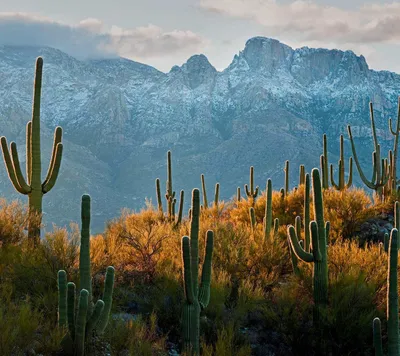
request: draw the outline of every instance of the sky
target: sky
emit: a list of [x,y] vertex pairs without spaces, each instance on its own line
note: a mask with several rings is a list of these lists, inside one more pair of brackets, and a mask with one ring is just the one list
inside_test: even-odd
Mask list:
[[182,65],[191,55],[203,53],[207,56],[212,65],[222,71],[244,47],[246,41],[253,36],[263,36],[277,39],[293,48],[308,47],[350,50],[365,57],[370,68],[378,70],[400,71],[400,1],[390,2],[383,0],[362,1],[358,0],[295,0],[111,0],[0,0],[0,45],[34,45],[55,47],[79,59],[120,56],[151,65],[164,72],[168,72],[173,65]]

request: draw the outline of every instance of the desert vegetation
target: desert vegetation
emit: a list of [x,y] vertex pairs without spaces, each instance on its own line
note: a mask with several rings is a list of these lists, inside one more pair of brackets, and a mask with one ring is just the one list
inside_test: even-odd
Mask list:
[[[155,180],[156,207],[149,200],[141,211],[124,210],[120,216],[108,222],[103,233],[91,237],[90,228],[91,209],[90,196],[83,193],[81,203],[81,221],[66,228],[56,227],[40,239],[42,197],[54,187],[61,167],[62,145],[60,127],[55,130],[53,152],[46,180],[41,181],[40,126],[40,92],[43,61],[39,58],[36,64],[33,115],[27,126],[27,179],[22,175],[15,143],[8,149],[6,139],[1,138],[4,161],[11,181],[17,191],[29,196],[29,205],[0,199],[0,355],[293,355],[399,355],[398,256],[400,216],[399,195],[396,167],[400,119],[389,124],[395,147],[385,156],[377,140],[372,103],[370,107],[373,138],[372,180],[367,179],[360,164],[350,126],[348,131],[353,153],[346,175],[343,136],[339,137],[340,153],[336,178],[333,164],[329,165],[326,134],[322,141],[321,167],[307,172],[303,165],[299,167],[299,185],[289,187],[290,162],[286,160],[284,188],[273,192],[271,180],[267,176],[265,192],[254,184],[254,168],[250,167],[249,183],[244,185],[244,197],[238,186],[235,198],[223,202],[219,196],[220,183],[215,184],[213,203],[208,202],[205,176],[198,177],[201,190],[194,188],[189,197],[191,201],[189,212],[184,212],[185,191],[180,191],[179,208],[173,186],[172,153],[167,153],[166,195],[162,196],[162,179]],[[353,160],[363,182],[373,193],[353,185]]]

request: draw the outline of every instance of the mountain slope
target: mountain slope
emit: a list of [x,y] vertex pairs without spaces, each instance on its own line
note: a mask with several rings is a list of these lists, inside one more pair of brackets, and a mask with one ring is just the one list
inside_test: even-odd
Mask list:
[[[224,71],[218,72],[204,55],[194,55],[182,66],[174,66],[169,73],[163,73],[149,66],[122,58],[81,62],[56,49],[29,47],[0,46],[0,134],[17,142],[24,162],[25,126],[30,117],[32,93],[34,59],[41,54],[44,59],[44,71],[42,103],[43,141],[44,148],[43,171],[47,169],[53,130],[57,124],[64,128],[65,149],[60,176],[55,188],[44,199],[45,222],[65,225],[71,220],[78,220],[77,210],[80,195],[87,192],[93,196],[94,231],[101,231],[106,220],[116,216],[122,207],[137,208],[144,206],[144,197],[155,197],[154,180],[159,176],[165,189],[165,169],[166,150],[172,150],[174,189],[188,191],[200,185],[200,174],[204,173],[210,191],[217,180],[221,183],[221,197],[227,199],[234,194],[237,186],[247,182],[249,165],[254,165],[256,182],[264,189],[267,178],[271,177],[275,188],[282,187],[284,160],[291,159],[291,186],[297,184],[298,164],[305,164],[307,170],[318,165],[323,133],[328,133],[330,155],[329,160],[336,165],[341,132],[347,140],[346,124],[351,123],[365,168],[369,167],[371,154],[368,102],[373,100],[378,131],[384,150],[388,149],[392,143],[387,127],[387,118],[396,115],[397,97],[400,93],[400,76],[394,73],[370,70],[364,58],[349,51],[303,48],[295,50],[273,39],[255,37],[246,42],[245,47]],[[13,191],[4,168],[0,164],[0,193],[10,198],[23,198]],[[346,142],[347,154],[351,150]]]

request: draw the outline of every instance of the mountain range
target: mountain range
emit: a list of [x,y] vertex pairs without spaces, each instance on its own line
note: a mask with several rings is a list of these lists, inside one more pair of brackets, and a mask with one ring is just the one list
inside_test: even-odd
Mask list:
[[[44,221],[50,229],[53,222],[60,226],[79,220],[80,195],[88,192],[93,198],[93,232],[103,232],[105,222],[119,215],[122,208],[139,209],[144,206],[146,197],[155,202],[155,178],[160,177],[164,192],[166,177],[166,152],[172,150],[173,185],[177,195],[181,189],[185,190],[188,208],[191,188],[200,187],[200,175],[204,172],[210,196],[216,182],[221,182],[221,198],[227,200],[235,194],[236,188],[248,182],[249,166],[254,165],[256,182],[264,191],[267,178],[271,178],[275,189],[283,186],[283,171],[285,159],[291,160],[290,179],[292,188],[298,183],[298,165],[305,164],[307,172],[319,164],[319,157],[322,152],[322,134],[328,133],[329,161],[337,167],[340,134],[344,134],[346,155],[351,153],[345,125],[351,124],[363,166],[370,171],[372,146],[368,102],[373,101],[377,130],[384,150],[390,149],[393,139],[387,128],[387,119],[397,115],[397,103],[400,92],[400,75],[386,71],[375,71],[369,68],[364,57],[349,51],[307,48],[293,49],[277,40],[263,37],[250,38],[225,70],[217,71],[203,54],[193,55],[181,66],[175,66],[166,74],[150,66],[122,58],[80,61],[54,48],[22,46],[0,46],[0,135],[17,142],[23,165],[25,160],[25,126],[31,115],[34,65],[36,56],[42,56],[44,60],[42,99],[42,150],[43,174],[47,171],[54,127],[61,125],[64,130],[64,153],[59,178],[53,190],[44,197]],[[14,191],[8,179],[4,164],[0,162],[0,195],[12,199],[27,199]],[[355,172],[355,182],[360,182]]]

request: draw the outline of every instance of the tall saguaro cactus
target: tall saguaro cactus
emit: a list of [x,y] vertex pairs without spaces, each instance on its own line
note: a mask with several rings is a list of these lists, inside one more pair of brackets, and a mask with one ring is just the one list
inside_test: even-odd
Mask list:
[[[398,230],[394,228],[391,232],[389,247],[388,270],[388,276],[387,281],[388,285],[387,290],[387,318],[388,340],[388,356],[397,356],[400,354],[399,341],[399,311],[398,288]],[[373,321],[373,339],[376,356],[383,356],[382,340],[381,335],[381,323],[379,318],[375,318]]]
[[392,153],[390,169],[390,192],[394,195],[397,191],[397,185],[399,182],[397,179],[397,167],[398,151],[398,147],[400,131],[400,97],[399,95],[398,102],[398,104],[397,121],[395,130],[393,127],[392,119],[389,118],[389,129],[391,133],[394,137],[394,141]]
[[71,282],[67,283],[67,278],[66,273],[63,269],[58,272],[59,305],[58,320],[59,326],[68,326],[68,333],[62,342],[63,354],[80,356],[84,355],[86,342],[90,340],[93,332],[100,334],[104,332],[108,322],[112,304],[115,269],[111,266],[107,267],[104,288],[103,297],[93,304],[90,253],[90,195],[83,195],[81,206],[81,218],[82,222],[81,231],[81,239],[79,265],[79,279],[80,283],[78,305],[78,311],[75,315],[75,294],[76,289],[75,284]]
[[314,216],[316,221],[310,222],[310,231],[312,243],[312,250],[309,252],[304,249],[299,242],[295,227],[291,225],[288,228],[288,234],[291,247],[298,259],[309,263],[313,263],[313,290],[315,307],[314,308],[314,321],[317,325],[320,321],[320,314],[321,308],[327,305],[328,301],[328,274],[327,251],[327,241],[329,233],[329,223],[324,221],[322,186],[320,175],[318,169],[312,169],[313,200],[314,206]]
[[40,238],[40,231],[42,208],[42,201],[43,195],[49,192],[54,186],[58,176],[61,162],[63,147],[62,142],[62,130],[60,126],[55,129],[52,154],[46,178],[42,183],[41,174],[41,152],[40,129],[40,111],[42,82],[43,62],[43,58],[37,57],[36,64],[34,85],[32,119],[28,123],[26,129],[26,180],[23,176],[19,160],[17,149],[15,142],[11,142],[9,151],[5,137],[0,138],[4,160],[8,173],[9,177],[15,189],[21,194],[28,195],[30,220],[29,224],[28,235],[36,244]]
[[174,211],[174,207],[176,203],[175,192],[172,187],[172,168],[171,155],[171,151],[167,151],[167,172],[166,195],[167,205],[168,217],[169,221],[173,221]]
[[339,179],[337,183],[335,182],[334,177],[333,166],[331,163],[330,168],[330,173],[331,183],[334,188],[338,190],[343,190],[348,189],[352,185],[353,163],[352,157],[349,158],[349,175],[347,183],[345,181],[345,172],[344,149],[344,140],[343,135],[340,135],[340,158],[338,164],[338,169]]
[[263,220],[264,240],[267,241],[273,237],[278,233],[279,225],[279,219],[277,218],[274,219],[273,230],[273,234],[271,234],[272,226],[272,183],[271,179],[268,179],[266,189],[266,203],[265,212]]
[[258,186],[254,188],[254,168],[252,165],[250,168],[250,190],[249,187],[246,183],[244,187],[248,199],[251,199],[253,205],[254,205],[257,195],[258,197],[259,188]]
[[375,194],[382,199],[383,197],[383,188],[387,183],[390,177],[385,167],[387,166],[387,159],[381,158],[381,148],[378,142],[376,131],[375,123],[374,119],[373,106],[372,102],[369,103],[370,111],[370,116],[374,149],[372,156],[373,175],[371,180],[368,180],[363,171],[359,162],[350,125],[347,126],[348,130],[348,134],[350,139],[354,160],[361,179],[367,187],[375,191]]
[[185,299],[182,315],[183,343],[183,347],[185,351],[193,355],[200,355],[200,346],[199,342],[200,336],[200,312],[208,306],[210,297],[211,271],[212,265],[213,243],[214,236],[212,231],[207,231],[206,236],[206,245],[200,285],[199,284],[199,248],[198,244],[200,215],[200,196],[198,189],[194,189],[192,193],[192,207],[191,220],[190,237],[186,236],[182,237],[182,252],[184,281]]

